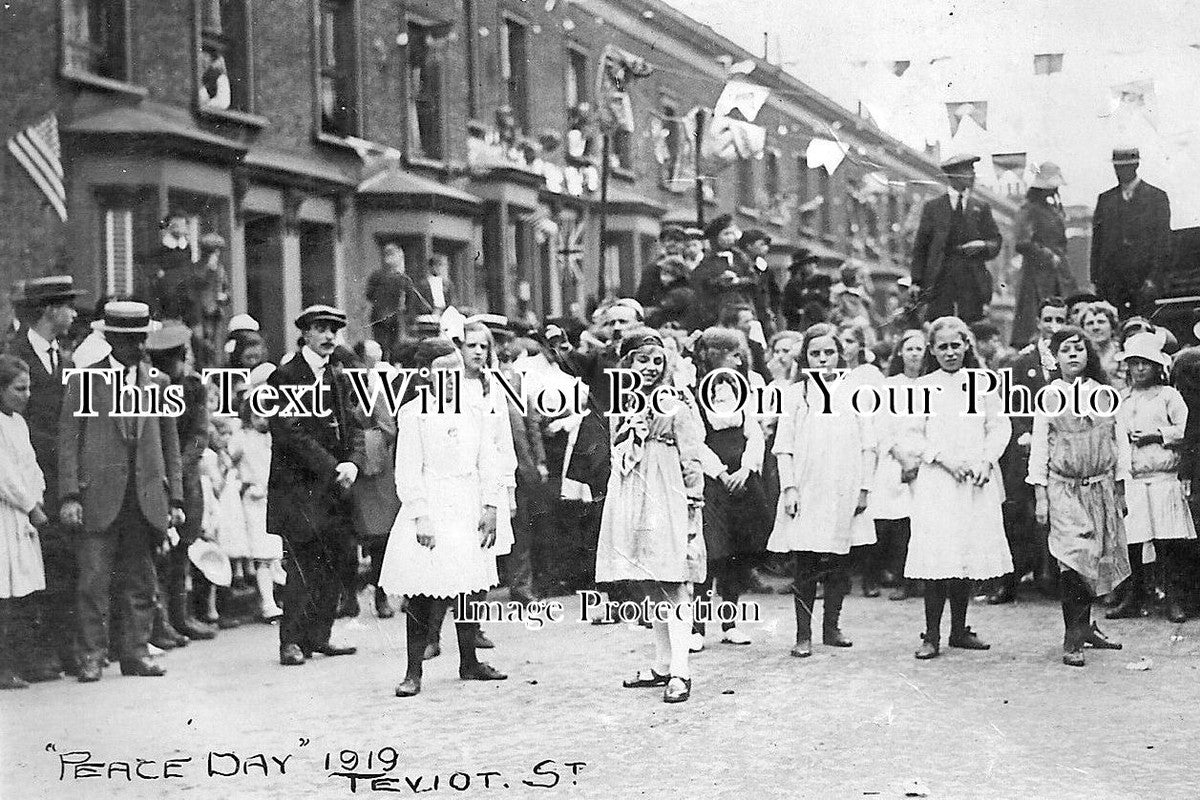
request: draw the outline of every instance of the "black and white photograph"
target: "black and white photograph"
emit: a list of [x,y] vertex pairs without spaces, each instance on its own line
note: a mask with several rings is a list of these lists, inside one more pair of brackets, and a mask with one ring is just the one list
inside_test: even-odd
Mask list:
[[8,0],[0,5],[0,799],[369,797],[984,800],[1189,800],[1200,784],[1200,416],[1200,1],[1186,0]]

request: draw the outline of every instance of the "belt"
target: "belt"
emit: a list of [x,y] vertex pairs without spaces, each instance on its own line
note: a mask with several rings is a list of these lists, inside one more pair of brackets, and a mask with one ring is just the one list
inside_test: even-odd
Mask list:
[[646,437],[646,443],[652,442],[659,442],[672,447],[677,445],[677,440],[675,436],[670,434],[657,434]]
[[1056,473],[1050,473],[1050,477],[1064,483],[1072,484],[1078,487],[1085,487],[1101,483],[1112,478],[1111,474],[1107,473],[1088,477],[1078,477],[1066,476]]

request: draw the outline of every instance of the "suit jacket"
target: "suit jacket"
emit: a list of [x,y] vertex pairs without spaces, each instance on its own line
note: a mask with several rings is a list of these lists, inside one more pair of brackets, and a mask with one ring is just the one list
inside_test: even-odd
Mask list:
[[[281,535],[294,542],[303,543],[320,536],[333,538],[352,531],[353,511],[350,492],[342,490],[335,482],[337,464],[352,462],[363,472],[366,459],[362,420],[354,413],[354,399],[347,379],[334,365],[326,366],[326,373],[332,384],[325,393],[324,404],[331,412],[325,417],[313,416],[311,398],[306,398],[307,416],[284,417],[277,414],[269,420],[272,439],[271,467],[268,483],[267,532]],[[275,370],[267,382],[273,386],[312,386],[316,377],[301,353]]]
[[[964,207],[963,226],[959,236],[962,241],[983,240],[989,244],[985,252],[974,256],[946,252],[952,225],[953,210],[949,193],[925,202],[913,246],[911,269],[913,284],[927,290],[934,287],[948,264],[956,262],[971,265],[981,283],[985,278],[990,283],[985,263],[999,254],[1002,242],[1002,237],[996,224],[989,204],[970,193]],[[990,298],[990,290],[982,294]]]
[[722,306],[729,302],[746,302],[757,309],[755,295],[757,284],[753,274],[755,270],[741,250],[734,248],[721,252],[709,252],[691,274],[690,284],[695,293],[690,326],[693,330],[706,328],[717,323]]
[[1132,294],[1148,278],[1160,283],[1163,274],[1170,264],[1170,207],[1167,193],[1142,181],[1135,189],[1129,203],[1123,200],[1119,185],[1099,194],[1094,215],[1091,252],[1091,277],[1099,294],[1107,299],[1125,287],[1125,294]]
[[63,351],[59,349],[59,368],[53,373],[48,373],[29,341],[26,328],[22,327],[15,336],[9,347],[9,353],[21,359],[30,367],[30,399],[23,415],[27,423],[37,462],[45,477],[46,487],[44,502],[46,513],[52,517],[57,513],[58,505],[56,498],[58,467],[57,451],[59,422],[65,389],[61,381],[62,363],[65,359]]
[[[90,532],[104,532],[114,522],[123,504],[129,479],[128,443],[123,428],[136,430],[136,484],[139,506],[147,522],[163,534],[168,529],[170,506],[183,507],[180,454],[176,420],[170,417],[112,418],[112,388],[95,374],[72,379],[68,385],[61,409],[58,439],[58,484],[60,502],[76,498],[82,503],[84,528]],[[139,386],[157,385],[162,392],[169,383],[165,375],[140,363],[137,369]],[[95,417],[76,416],[84,379],[91,382]],[[107,368],[109,363],[106,358],[87,369]]]
[[444,303],[440,306],[434,304],[428,274],[413,280],[413,293],[418,297],[410,298],[408,312],[413,316],[430,313],[438,313],[442,310],[456,304],[457,299],[455,290],[449,278],[442,279]]

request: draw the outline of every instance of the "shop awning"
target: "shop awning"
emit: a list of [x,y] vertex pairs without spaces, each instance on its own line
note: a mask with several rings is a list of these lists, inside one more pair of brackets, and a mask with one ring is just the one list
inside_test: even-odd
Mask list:
[[[318,187],[332,188],[343,191],[353,188],[357,183],[353,174],[349,175],[327,162],[290,153],[260,148],[255,148],[245,155],[243,162],[245,166],[256,172],[269,174],[282,179],[289,183],[302,182]],[[357,157],[352,163],[357,164]]]
[[362,201],[390,207],[422,209],[476,213],[483,203],[480,198],[470,193],[447,184],[432,180],[411,172],[388,169],[380,172],[362,181],[358,187],[358,196]]

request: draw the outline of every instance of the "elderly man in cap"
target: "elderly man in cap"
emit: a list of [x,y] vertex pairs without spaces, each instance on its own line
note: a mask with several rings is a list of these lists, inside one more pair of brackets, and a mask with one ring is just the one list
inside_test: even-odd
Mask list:
[[[100,680],[103,655],[108,647],[111,581],[115,575],[119,585],[112,596],[120,607],[121,634],[116,646],[123,675],[162,676],[166,671],[149,658],[147,645],[153,628],[156,581],[154,554],[167,537],[169,529],[184,522],[179,444],[175,420],[165,415],[120,416],[112,401],[118,384],[139,389],[155,387],[161,396],[169,381],[142,363],[147,334],[157,329],[146,303],[113,300],[105,305],[103,318],[92,324],[102,333],[112,351],[69,382],[60,417],[58,440],[60,520],[77,529],[76,550],[79,571],[77,590],[79,681],[90,682]],[[85,417],[76,413],[82,406],[85,381],[89,387],[94,415]]]
[[353,536],[354,524],[351,489],[366,458],[363,426],[354,411],[349,384],[339,365],[330,360],[337,346],[336,333],[346,325],[346,312],[323,304],[307,307],[294,321],[304,341],[298,356],[281,365],[267,381],[271,387],[311,387],[312,392],[301,396],[304,414],[270,417],[272,448],[267,504],[267,531],[282,536],[287,579],[283,595],[283,617],[279,628],[280,662],[284,665],[302,665],[314,652],[330,656],[354,654],[356,648],[334,644],[330,639],[341,590],[339,575],[345,536]]
[[1118,185],[1100,194],[1094,211],[1091,253],[1091,279],[1098,294],[1117,308],[1122,318],[1131,314],[1148,314],[1152,311],[1171,257],[1170,203],[1166,192],[1141,180],[1137,173],[1141,155],[1137,148],[1120,148],[1113,151],[1112,161]]
[[[75,299],[87,292],[75,289],[71,275],[57,275],[28,280],[17,302],[18,315],[24,322],[9,346],[9,353],[23,360],[30,368],[30,400],[24,413],[38,464],[47,480],[44,501],[47,516],[54,520],[58,513],[58,428],[64,393],[62,370],[66,365],[59,339],[67,336],[77,315]],[[46,591],[39,595],[37,630],[38,652],[31,654],[22,676],[29,681],[57,679],[64,670],[73,675],[78,671],[75,656],[75,558],[68,531],[60,524],[52,523],[39,530],[46,580]]]
[[985,263],[999,254],[1002,238],[994,219],[990,205],[973,194],[974,164],[980,157],[966,154],[953,156],[943,161],[941,166],[949,185],[947,194],[925,202],[913,246],[911,269],[913,290],[927,305],[925,317],[930,320],[949,315],[957,316],[968,323],[981,319],[992,294],[992,279]]

